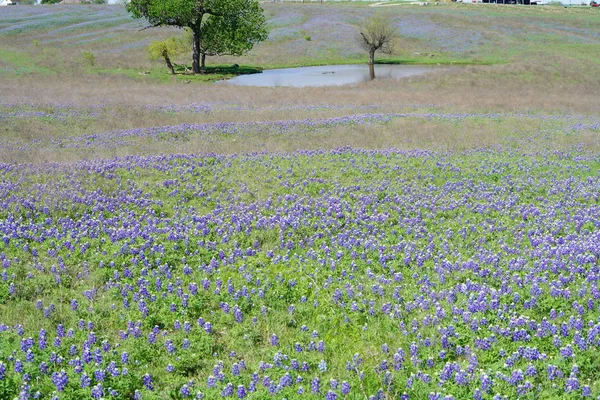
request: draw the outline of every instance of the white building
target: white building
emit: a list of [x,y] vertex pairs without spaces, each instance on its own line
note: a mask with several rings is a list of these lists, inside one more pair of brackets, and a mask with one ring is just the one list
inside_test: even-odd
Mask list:
[[0,0],[0,6],[5,6],[16,5],[16,3],[11,0]]

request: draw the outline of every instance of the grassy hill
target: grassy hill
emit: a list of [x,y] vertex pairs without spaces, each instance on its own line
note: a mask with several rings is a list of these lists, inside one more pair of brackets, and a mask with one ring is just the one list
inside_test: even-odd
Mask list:
[[[290,399],[338,400],[379,399],[569,399],[600,396],[599,350],[600,102],[598,10],[459,4],[388,7],[401,33],[397,54],[381,62],[455,64],[442,72],[399,80],[385,79],[338,87],[304,88],[234,86],[211,81],[227,75],[168,77],[164,65],[148,61],[145,48],[150,41],[179,33],[171,28],[143,29],[143,21],[132,21],[121,6],[15,6],[0,11],[0,399]],[[365,62],[353,36],[362,19],[378,10],[362,3],[264,4],[272,29],[271,37],[243,58],[210,58],[211,65],[241,64],[246,68]]]
[[[246,58],[209,58],[210,63],[243,63],[265,68],[320,64],[364,62],[366,58],[355,39],[358,26],[363,18],[378,11],[393,15],[401,36],[393,60],[399,62],[422,63],[459,63],[486,64],[529,63],[540,67],[540,72],[557,64],[567,64],[574,71],[597,67],[597,54],[600,38],[597,27],[598,10],[548,7],[510,7],[490,5],[452,4],[425,7],[411,6],[376,8],[363,4],[300,4],[294,3],[278,4],[264,3],[271,28],[269,39],[257,46]],[[2,58],[1,74],[16,74],[37,71],[76,74],[97,71],[124,73],[158,68],[147,60],[146,47],[150,41],[179,33],[176,29],[168,28],[141,29],[145,27],[144,20],[132,20],[122,6],[54,6],[15,7],[4,10],[0,26]],[[94,54],[94,66],[82,56],[83,52]],[[189,62],[188,57],[181,57],[180,63]]]

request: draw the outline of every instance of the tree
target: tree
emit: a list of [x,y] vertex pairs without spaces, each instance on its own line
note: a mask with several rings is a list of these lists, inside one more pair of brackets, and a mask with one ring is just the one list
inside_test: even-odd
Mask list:
[[[181,28],[189,28],[192,36],[192,69],[194,73],[200,73],[204,68],[204,60],[207,55],[240,55],[250,50],[254,44],[267,38],[268,32],[265,15],[257,0],[131,0],[127,5],[127,9],[134,18],[146,18],[152,26],[175,26]],[[202,54],[203,62],[199,61]]]
[[222,17],[209,17],[203,27],[204,31],[199,43],[199,52],[201,56],[201,69],[205,69],[205,60],[207,56],[221,56],[225,55],[240,56],[245,54],[252,49],[255,44],[266,39],[268,35],[268,29],[266,25],[266,20],[257,1],[246,1],[247,5],[239,14],[231,15],[226,15]]
[[375,52],[379,51],[386,54],[392,54],[394,50],[393,43],[398,36],[397,30],[389,16],[379,14],[367,19],[360,29],[358,37],[359,42],[364,49],[368,51],[369,55],[369,67],[371,79],[375,78],[374,66],[375,60]]
[[164,59],[165,62],[171,74],[175,74],[174,68],[171,62],[170,58],[175,56],[183,52],[185,47],[183,41],[178,38],[173,37],[160,41],[155,41],[151,43],[148,48],[148,52],[151,59]]

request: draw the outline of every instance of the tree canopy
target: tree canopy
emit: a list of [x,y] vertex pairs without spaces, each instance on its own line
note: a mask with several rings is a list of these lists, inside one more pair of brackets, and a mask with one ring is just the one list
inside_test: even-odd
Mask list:
[[171,74],[175,74],[174,66],[171,61],[171,57],[173,57],[183,52],[185,43],[179,38],[172,37],[167,39],[158,41],[154,41],[149,45],[148,50],[149,57],[152,59],[164,59],[165,62]]
[[374,70],[375,52],[379,51],[388,54],[392,54],[394,50],[393,46],[394,42],[398,36],[397,30],[392,20],[388,15],[379,14],[365,20],[359,31],[358,40],[361,45],[369,54],[369,65],[371,77],[374,80]]
[[241,55],[250,50],[254,44],[266,39],[268,32],[265,15],[257,0],[132,0],[127,4],[127,9],[134,18],[145,18],[153,26],[167,25],[182,28],[189,28],[192,35],[193,63],[192,68],[194,73],[199,73],[204,65],[200,63],[200,55],[204,61],[205,56],[218,55]]

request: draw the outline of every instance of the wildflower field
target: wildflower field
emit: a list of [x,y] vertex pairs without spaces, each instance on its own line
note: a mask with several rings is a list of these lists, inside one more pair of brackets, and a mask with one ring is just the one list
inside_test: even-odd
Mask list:
[[[39,165],[6,163],[1,165],[1,253],[0,398],[41,394],[43,398],[154,398],[219,397],[256,398],[447,398],[488,398],[499,393],[507,398],[537,396],[573,398],[598,394],[598,349],[600,345],[598,243],[600,180],[598,155],[573,144],[566,150],[539,149],[540,143],[555,144],[560,135],[578,137],[585,131],[599,133],[600,121],[592,117],[518,116],[513,118],[534,118],[558,128],[532,143],[517,135],[506,139],[506,145],[460,152],[385,149],[379,150],[339,149],[233,155],[170,155],[136,156]],[[327,132],[334,125],[367,125],[373,129],[403,115],[375,114],[325,120],[167,127],[58,140],[62,146],[124,146],[141,136],[156,140],[163,134],[173,135],[164,145],[195,135],[242,137],[256,131],[273,130],[275,135]],[[467,119],[509,116],[421,115],[463,125]],[[58,146],[53,142],[35,141],[28,146]],[[36,112],[4,114],[6,120]]]
[[[14,39],[0,47],[0,399],[301,399],[352,400],[572,399],[600,397],[600,129],[599,78],[589,72],[600,64],[600,32],[589,10],[568,10],[562,15],[549,8],[446,5],[438,7],[395,7],[410,54],[435,52],[441,57],[492,63],[432,76],[332,88],[246,88],[207,83],[158,80],[116,72],[121,61],[133,70],[145,68],[142,43],[153,36],[116,6],[17,6],[0,15],[0,31]],[[249,55],[252,65],[273,65],[281,47],[288,66],[308,60],[360,62],[350,46],[332,58],[312,48],[327,23],[348,23],[346,37],[363,13],[375,12],[365,4],[326,4],[327,16],[314,4],[266,5],[274,35]],[[467,38],[450,34],[475,16],[484,17],[491,30],[505,33],[506,43],[477,24]],[[83,68],[72,58],[82,50],[73,43],[90,39],[99,65]],[[548,45],[534,50],[534,39],[514,29],[530,25]],[[306,26],[312,27],[312,41],[304,40]],[[326,46],[341,46],[339,37]]]

